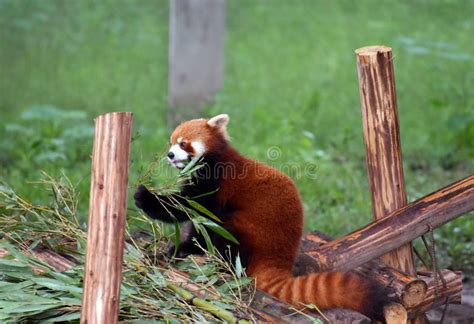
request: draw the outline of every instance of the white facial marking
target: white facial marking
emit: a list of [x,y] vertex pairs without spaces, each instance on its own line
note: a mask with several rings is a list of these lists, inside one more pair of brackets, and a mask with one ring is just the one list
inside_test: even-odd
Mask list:
[[181,137],[180,136],[177,140],[178,145],[180,143],[181,143],[183,138]]
[[195,153],[195,157],[200,157],[205,153],[206,149],[206,148],[203,142],[199,141],[195,141],[190,143],[193,148]]
[[184,164],[183,161],[187,161],[189,156],[189,153],[184,150],[180,148],[179,144],[175,144],[170,147],[169,152],[170,154],[171,152],[173,156],[171,159],[168,155],[168,159],[169,161],[174,167],[181,168],[179,169],[184,168]]

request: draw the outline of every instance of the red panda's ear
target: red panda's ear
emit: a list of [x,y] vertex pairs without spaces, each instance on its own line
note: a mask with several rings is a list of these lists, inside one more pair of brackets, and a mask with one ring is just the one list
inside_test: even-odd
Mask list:
[[229,116],[226,114],[221,114],[216,116],[215,116],[208,120],[207,124],[212,127],[222,128],[226,129],[225,128],[229,121]]

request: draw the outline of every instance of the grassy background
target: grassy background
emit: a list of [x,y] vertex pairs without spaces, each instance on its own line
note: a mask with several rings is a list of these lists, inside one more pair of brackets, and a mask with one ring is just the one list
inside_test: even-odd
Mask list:
[[[412,200],[471,173],[474,165],[474,19],[474,1],[308,1],[289,2],[284,0],[265,1],[235,0],[228,4],[225,84],[213,104],[205,108],[205,116],[225,112],[231,115],[229,130],[235,146],[248,156],[268,162],[277,167],[317,165],[317,177],[307,177],[297,172],[291,172],[304,198],[308,229],[319,229],[333,235],[346,233],[370,221],[370,201],[366,174],[354,50],[365,45],[386,44],[394,49],[401,132],[408,195]],[[79,210],[86,219],[93,117],[103,112],[125,110],[134,111],[134,138],[131,183],[135,181],[139,168],[149,163],[153,155],[165,149],[170,130],[165,125],[167,79],[168,1],[29,1],[1,0],[0,8],[0,176],[20,192],[39,200],[46,195],[30,182],[39,179],[41,169],[54,175],[63,171],[75,182],[82,193]],[[436,232],[444,265],[468,269],[474,268],[474,220],[468,215],[448,224]],[[277,146],[282,153],[277,160],[270,159],[267,150]]]

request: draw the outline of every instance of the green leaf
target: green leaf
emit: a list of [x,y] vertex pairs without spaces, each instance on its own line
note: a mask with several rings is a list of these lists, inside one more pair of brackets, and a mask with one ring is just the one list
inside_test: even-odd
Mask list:
[[155,268],[153,274],[148,274],[148,277],[159,287],[165,287],[166,285],[166,281],[164,277],[161,272],[160,272]]
[[75,293],[82,293],[82,288],[76,286],[64,284],[64,283],[58,280],[46,278],[38,277],[36,277],[31,279],[32,281],[41,286],[57,291],[63,291]]
[[28,265],[24,264],[17,260],[9,260],[5,258],[0,258],[0,268],[3,269],[7,269],[12,268],[16,269],[21,268],[26,268],[31,269]]
[[239,244],[238,240],[234,237],[231,233],[221,226],[211,221],[207,221],[203,222],[203,226],[204,225],[222,237],[234,243]]
[[241,261],[240,256],[238,253],[235,260],[235,272],[238,278],[242,278],[243,274],[243,269]]
[[68,306],[81,306],[82,304],[82,300],[79,298],[64,297],[60,297],[59,299],[63,305]]
[[25,302],[29,304],[46,304],[59,303],[59,301],[51,298],[43,297],[35,295],[34,296],[34,292],[28,292],[16,291],[18,292],[0,293],[0,303],[6,301],[14,301],[19,302],[21,301],[25,303]]
[[17,304],[19,305],[15,307],[10,307],[3,310],[3,312],[9,313],[10,314],[19,313],[23,313],[38,312],[50,309],[57,308],[59,304],[26,304],[22,302]]
[[206,244],[207,249],[210,254],[215,254],[215,250],[210,237],[207,231],[200,223],[192,221],[197,231],[204,237]]
[[[80,281],[79,278],[77,278],[71,277],[63,273],[58,272],[54,271],[51,271],[49,274],[56,279],[68,284],[77,286],[80,285]],[[75,274],[76,276],[78,275],[76,274]]]
[[65,314],[57,317],[51,318],[48,319],[47,322],[67,322],[74,321],[80,319],[81,314],[80,314],[79,310],[78,312],[70,313]]
[[[198,164],[202,158],[198,157],[197,158],[193,158],[186,166],[183,170],[180,171],[180,174],[183,175],[189,174],[195,171],[201,167],[203,166]],[[196,168],[193,167],[197,166],[196,167]],[[194,170],[191,170],[192,169]]]
[[212,219],[220,223],[221,221],[219,218],[210,211],[200,204],[193,200],[187,199],[186,198],[187,203],[193,208]]

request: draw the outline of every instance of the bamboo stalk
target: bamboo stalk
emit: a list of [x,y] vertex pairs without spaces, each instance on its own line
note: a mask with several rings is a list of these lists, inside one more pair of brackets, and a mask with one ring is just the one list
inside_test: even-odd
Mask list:
[[461,215],[474,210],[474,174],[432,193],[391,213],[390,215],[349,234],[327,243],[317,250],[307,252],[307,255],[311,256],[321,271],[343,271],[352,269],[384,254],[428,232],[431,228],[435,228]]
[[230,323],[240,323],[245,324],[250,322],[246,320],[240,320],[238,321],[234,314],[201,298],[195,296],[190,292],[183,288],[179,286],[174,284],[168,283],[166,286],[177,294],[187,302],[206,311],[223,320]]
[[84,276],[84,289],[81,313],[81,323],[93,324],[106,323],[117,323],[119,310],[120,292],[127,201],[128,175],[131,135],[132,113],[125,112],[123,113],[109,113],[98,117],[95,121],[95,131],[92,161],[92,173],[90,197],[87,248]]

